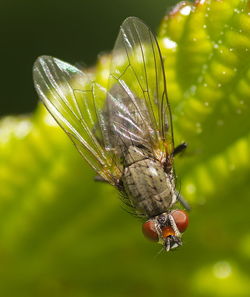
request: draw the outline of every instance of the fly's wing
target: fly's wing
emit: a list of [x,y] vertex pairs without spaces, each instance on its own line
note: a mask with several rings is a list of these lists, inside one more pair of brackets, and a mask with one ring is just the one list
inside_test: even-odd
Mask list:
[[171,114],[167,95],[165,75],[163,62],[158,44],[156,38],[149,28],[139,19],[135,17],[130,17],[125,20],[121,26],[120,31],[113,50],[108,91],[107,103],[109,116],[108,117],[111,123],[113,134],[111,132],[107,142],[115,148],[120,146],[133,144],[138,145],[142,145],[150,150],[153,154],[157,152],[157,148],[161,150],[164,156],[170,156],[173,149],[173,138]]
[[102,143],[106,129],[102,111],[106,96],[106,90],[97,84],[91,81],[88,75],[75,67],[58,59],[48,56],[42,56],[37,59],[34,65],[33,74],[35,86],[40,98],[50,113],[74,143],[77,149],[83,157],[92,167],[92,168],[106,180],[115,186],[121,173],[112,153],[104,149]]

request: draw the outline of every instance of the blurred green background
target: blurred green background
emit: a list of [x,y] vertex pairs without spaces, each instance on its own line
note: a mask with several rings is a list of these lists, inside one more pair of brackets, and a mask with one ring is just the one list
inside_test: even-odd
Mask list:
[[[21,2],[1,3],[2,56],[2,74],[1,113],[6,115],[16,113],[23,114],[35,110],[28,115],[3,116],[0,123],[0,297],[41,297],[130,296],[147,297],[151,296],[202,297],[248,297],[250,293],[250,189],[249,185],[250,167],[250,8],[248,0],[202,0],[194,6],[183,3],[168,17],[163,18],[170,1],[106,2],[98,3],[68,2]],[[140,16],[154,29],[160,24],[158,36],[165,62],[169,95],[172,109],[176,144],[186,140],[189,145],[185,154],[176,158],[175,165],[181,191],[193,208],[190,214],[190,226],[183,236],[184,246],[175,252],[159,254],[160,246],[147,241],[141,234],[141,222],[124,211],[115,189],[108,185],[98,184],[93,181],[94,173],[84,163],[71,143],[41,105],[35,108],[37,101],[31,78],[31,70],[34,59],[41,54],[50,54],[72,63],[78,62],[94,65],[98,53],[111,49],[121,21],[128,15]],[[105,83],[107,69],[107,59],[99,59],[95,69],[98,81]]]

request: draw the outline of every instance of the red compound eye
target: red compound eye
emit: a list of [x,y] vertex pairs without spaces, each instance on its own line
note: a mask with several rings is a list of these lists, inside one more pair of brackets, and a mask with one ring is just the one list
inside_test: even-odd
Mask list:
[[157,241],[159,240],[157,232],[155,226],[155,222],[153,220],[149,220],[145,222],[142,226],[142,231],[144,235],[144,236],[153,241]]
[[185,231],[188,226],[189,221],[188,216],[188,215],[185,211],[181,210],[173,210],[171,213],[172,217],[173,217],[178,228],[181,233]]

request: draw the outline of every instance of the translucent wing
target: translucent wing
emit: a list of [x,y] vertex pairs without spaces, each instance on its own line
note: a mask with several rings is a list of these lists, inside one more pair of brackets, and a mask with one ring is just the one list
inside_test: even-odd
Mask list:
[[108,91],[109,93],[107,100],[108,112],[108,118],[111,120],[114,133],[109,135],[112,139],[107,140],[114,148],[132,143],[138,145],[143,145],[153,153],[157,152],[157,147],[169,156],[173,149],[173,138],[171,114],[167,94],[164,67],[158,43],[154,35],[149,28],[139,19],[135,17],[129,17],[123,22],[113,50]]
[[114,155],[110,152],[104,149],[102,145],[107,128],[105,126],[104,114],[103,114],[105,99],[107,95],[105,89],[91,81],[88,75],[81,71],[77,68],[69,64],[49,56],[43,56],[38,58],[34,65],[33,73],[36,90],[47,109],[71,139],[80,153],[84,158],[100,175],[112,184],[115,185],[121,174],[121,170],[114,160]]

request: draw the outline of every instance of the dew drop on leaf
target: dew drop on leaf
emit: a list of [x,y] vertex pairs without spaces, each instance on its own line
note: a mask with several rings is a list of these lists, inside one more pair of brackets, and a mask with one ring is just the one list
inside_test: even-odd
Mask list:
[[219,126],[223,126],[224,125],[224,121],[222,119],[218,119],[220,120],[217,120],[217,125]]
[[181,7],[180,12],[181,14],[186,16],[190,14],[191,10],[191,6],[186,6],[182,8]]
[[220,261],[215,264],[213,268],[213,272],[216,278],[223,279],[229,277],[231,275],[232,271],[231,265],[226,261]]
[[186,191],[190,194],[194,194],[196,191],[196,186],[192,183],[190,183],[186,185]]

